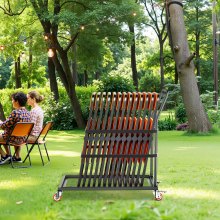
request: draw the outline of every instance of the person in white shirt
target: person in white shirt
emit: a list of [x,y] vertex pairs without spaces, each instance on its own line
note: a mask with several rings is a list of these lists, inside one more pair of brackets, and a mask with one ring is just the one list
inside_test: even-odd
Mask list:
[[34,126],[30,136],[29,136],[28,140],[33,141],[35,141],[40,133],[42,129],[43,125],[44,113],[42,109],[38,104],[39,103],[45,98],[36,91],[32,91],[27,94],[27,104],[31,106],[30,117],[31,115],[31,122],[34,122]]

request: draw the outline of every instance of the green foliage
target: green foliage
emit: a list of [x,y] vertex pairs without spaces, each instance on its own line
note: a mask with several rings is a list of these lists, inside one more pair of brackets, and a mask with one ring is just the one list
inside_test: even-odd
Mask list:
[[179,123],[183,123],[187,121],[186,111],[183,103],[181,103],[176,107],[175,111],[175,115],[176,119]]
[[6,59],[5,61],[1,55],[0,60],[0,89],[5,88],[7,82],[10,77],[10,64],[11,66],[12,59]]
[[216,93],[212,91],[212,92],[206,90],[206,93],[200,95],[200,97],[204,106],[204,107],[206,110],[211,109],[213,109],[214,105],[213,106],[213,101],[214,93]]
[[216,110],[212,109],[209,109],[207,112],[209,119],[212,124],[218,126],[216,127],[220,128],[220,109]]
[[169,130],[176,130],[177,122],[173,117],[169,116],[163,120],[159,120],[158,123],[158,127],[160,131]]
[[[21,77],[22,87],[24,88],[28,88],[32,87],[37,88],[41,87],[40,88],[45,86],[47,81],[46,74],[46,66],[44,65],[40,65],[38,61],[36,61],[32,62],[31,68],[28,63],[28,62],[24,61],[26,62],[21,63]],[[14,65],[10,68],[12,69],[11,74],[11,76],[7,83],[7,88],[15,88],[15,72]]]
[[158,75],[154,75],[154,74],[150,72],[146,72],[144,76],[140,79],[139,84],[140,91],[147,91],[154,92],[152,91],[160,92],[160,76]]
[[130,92],[135,91],[131,78],[125,75],[123,75],[115,71],[112,71],[108,76],[104,77],[99,81],[94,81],[94,84],[92,85],[96,86],[98,91],[109,92]]
[[[49,87],[39,88],[34,89],[44,96],[44,101],[40,104],[44,111],[44,122],[52,120],[54,122],[53,129],[58,130],[70,130],[76,128],[77,126],[74,114],[68,97],[63,87],[59,87],[60,98],[58,104],[54,100],[53,95],[50,91]],[[91,86],[89,87],[76,87],[76,91],[82,110],[84,119],[87,120],[89,113],[90,98],[92,93],[97,89]],[[15,90],[11,89],[6,89],[0,90],[1,103],[3,107],[6,118],[12,110],[12,106],[10,96],[11,98],[11,94],[17,91],[22,91],[26,94],[34,88],[30,89],[19,89]],[[26,107],[29,109],[31,107]]]
[[[50,120],[54,122],[53,128],[57,130],[70,130],[76,128],[77,126],[74,113],[71,106],[69,99],[66,94],[64,88],[59,88],[59,90],[60,98],[58,103],[55,102],[51,93],[44,105],[45,115],[45,121]],[[95,91],[95,87],[88,86],[90,87],[76,87],[76,93],[80,103],[83,115],[84,120],[88,120],[90,100],[91,94]]]

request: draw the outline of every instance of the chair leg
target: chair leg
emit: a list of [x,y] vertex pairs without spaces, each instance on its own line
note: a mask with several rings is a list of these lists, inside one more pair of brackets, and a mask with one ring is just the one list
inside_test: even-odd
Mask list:
[[44,167],[44,162],[43,158],[40,147],[39,143],[38,142],[38,147],[40,155],[42,162],[42,163]]
[[50,161],[50,158],[47,150],[46,143],[44,143],[44,147],[47,155],[48,161]]
[[30,157],[30,154],[33,149],[35,144],[32,144],[32,145],[28,151],[28,152],[24,160],[23,159],[23,164],[26,160],[26,159]]
[[[13,160],[11,155],[10,161],[10,165],[11,163],[12,168],[16,168],[15,167],[13,163]],[[10,156],[11,154],[12,155],[11,150],[11,147],[9,143],[8,145],[9,150]]]
[[[30,167],[32,165],[31,162],[30,154],[29,153],[28,144],[26,144],[27,154],[26,158],[28,156]],[[24,160],[23,163],[25,162]]]

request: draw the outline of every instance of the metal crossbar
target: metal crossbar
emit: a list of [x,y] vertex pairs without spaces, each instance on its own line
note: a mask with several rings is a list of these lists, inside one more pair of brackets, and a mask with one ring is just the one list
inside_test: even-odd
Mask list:
[[[157,147],[158,119],[160,113],[163,108],[167,98],[167,92],[163,90],[160,94],[156,93],[135,92],[131,93],[93,93],[90,102],[90,111],[86,129],[81,157],[81,162],[79,175],[65,175],[58,188],[58,192],[53,196],[56,201],[61,199],[63,190],[99,190],[103,189],[116,190],[154,190],[156,199],[158,197],[157,164]],[[68,182],[71,179],[75,179],[75,185],[69,187]]]

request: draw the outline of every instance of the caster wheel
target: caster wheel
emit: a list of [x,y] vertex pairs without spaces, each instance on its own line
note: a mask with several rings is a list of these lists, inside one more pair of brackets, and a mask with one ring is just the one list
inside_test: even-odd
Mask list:
[[155,200],[157,201],[161,201],[163,197],[163,194],[160,192],[156,192],[155,195]]
[[54,201],[58,202],[59,201],[60,201],[62,197],[63,196],[59,194],[59,192],[58,192],[56,193],[55,193],[53,197]]

